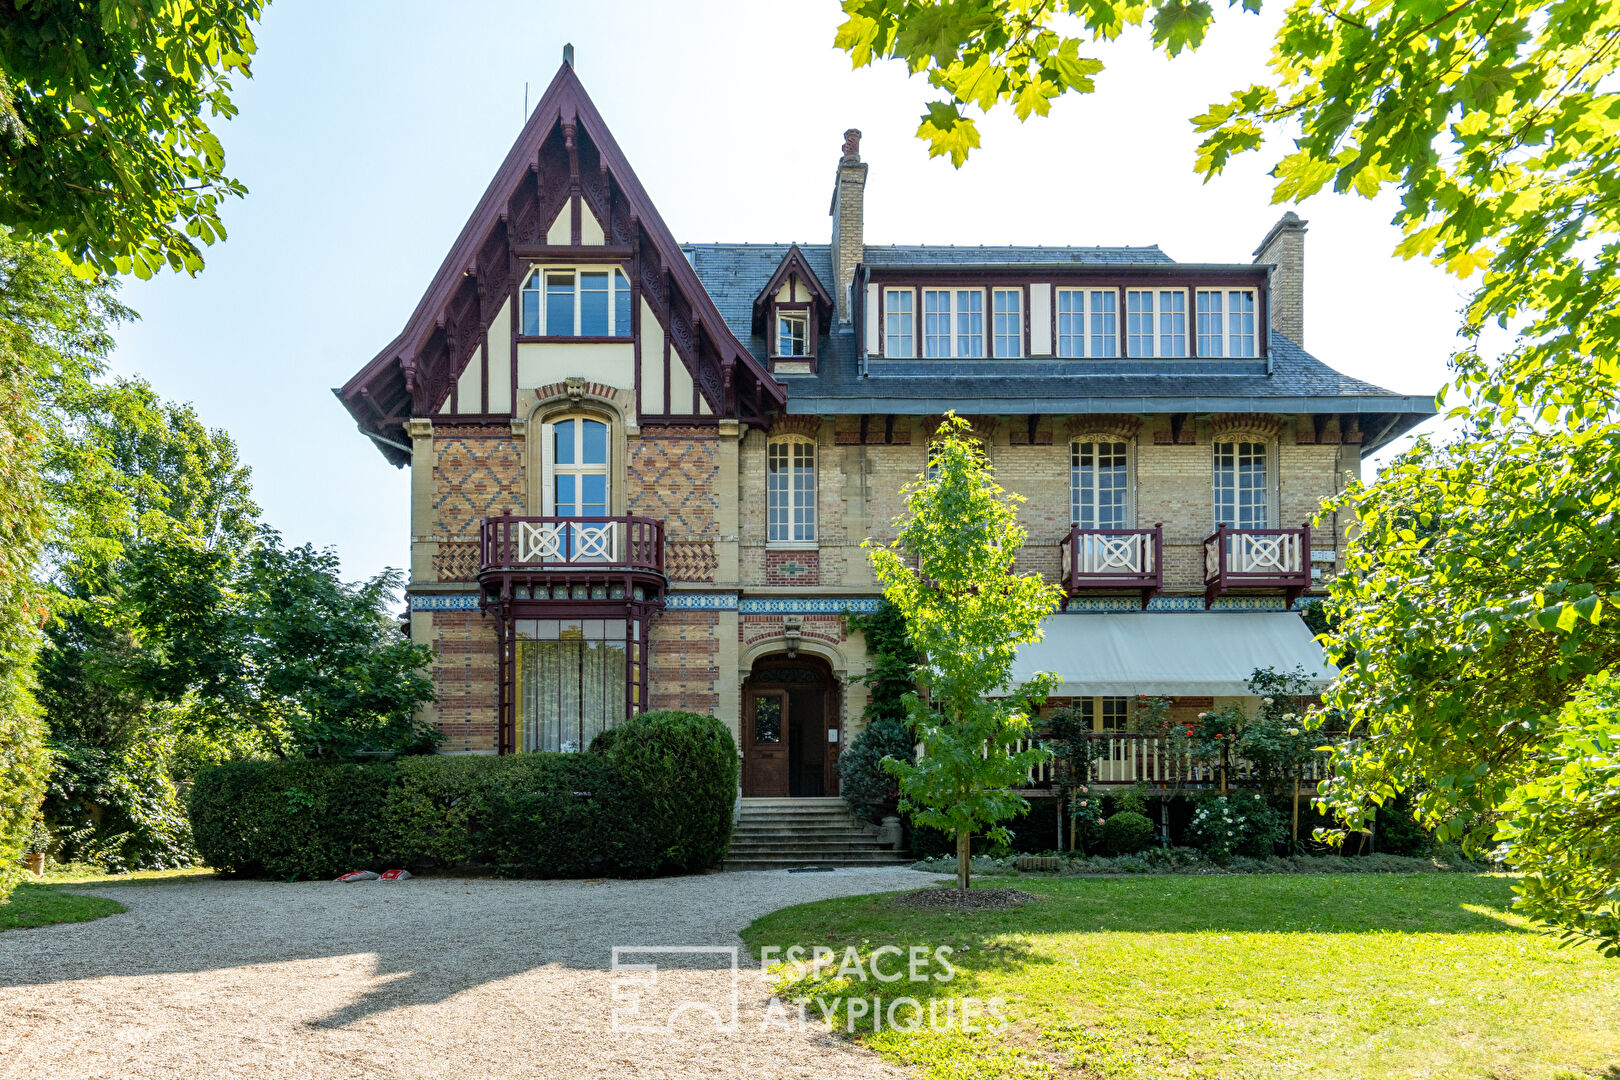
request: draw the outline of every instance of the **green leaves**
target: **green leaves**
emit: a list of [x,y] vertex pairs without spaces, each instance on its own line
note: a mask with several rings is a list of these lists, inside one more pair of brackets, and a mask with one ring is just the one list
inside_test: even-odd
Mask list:
[[[897,520],[899,536],[888,548],[865,543],[885,596],[904,617],[908,638],[923,662],[917,673],[927,698],[909,693],[905,699],[913,736],[926,748],[915,763],[889,759],[884,765],[899,781],[902,809],[911,810],[914,822],[961,837],[986,830],[992,838],[1004,833],[999,823],[1027,809],[1027,802],[1016,793],[1031,768],[1048,755],[1044,749],[1016,745],[1030,733],[1030,717],[1056,680],[1043,675],[1024,688],[1010,686],[1017,646],[1041,639],[1043,618],[1056,608],[1062,592],[1035,574],[1014,574],[1014,564],[1027,534],[1017,521],[1018,498],[997,485],[982,446],[964,419],[948,413],[931,445],[929,470],[905,488],[908,514]],[[966,883],[964,862],[959,881]]]
[[[1049,114],[1052,101],[1066,93],[1091,93],[1095,88],[1093,77],[1104,69],[1101,60],[1080,54],[1083,46],[1117,38],[1128,25],[1141,25],[1152,12],[1152,42],[1172,57],[1201,44],[1214,13],[1206,0],[1002,0],[842,0],[846,18],[835,33],[834,46],[848,53],[855,68],[884,59],[898,60],[948,95],[946,100],[930,103],[916,134],[928,142],[931,157],[946,156],[959,168],[980,144],[976,122],[961,111],[971,106],[986,114],[1009,103],[1020,121]],[[1078,16],[1082,35],[1064,33],[1074,22],[1059,16]],[[1258,0],[1244,0],[1244,10],[1258,10]]]
[[48,244],[81,273],[132,273],[144,278],[166,267],[195,274],[203,265],[200,247],[225,235],[219,216],[225,199],[245,194],[244,186],[224,174],[224,154],[208,120],[233,117],[230,76],[248,76],[261,0],[105,0],[87,5],[22,4],[0,24],[0,198],[0,223]]

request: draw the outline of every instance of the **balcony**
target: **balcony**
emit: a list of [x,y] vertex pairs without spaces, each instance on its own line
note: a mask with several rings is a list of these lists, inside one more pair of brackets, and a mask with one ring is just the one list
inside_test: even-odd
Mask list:
[[1145,609],[1149,600],[1162,586],[1162,526],[1156,525],[1150,529],[1084,529],[1074,526],[1060,542],[1062,584],[1068,598],[1088,591],[1138,591]]
[[1290,605],[1310,587],[1310,539],[1308,526],[1291,529],[1234,529],[1223,523],[1204,541],[1206,607],[1212,604],[1215,598],[1234,589],[1282,590]]
[[[1170,740],[1152,734],[1133,732],[1097,732],[1087,736],[1094,746],[1089,775],[1076,782],[1097,785],[1132,785],[1140,783],[1159,788],[1178,786],[1209,787],[1251,785],[1260,782],[1260,774],[1253,764],[1243,759],[1224,755],[1218,760],[1203,760],[1173,748]],[[1027,788],[1036,790],[1055,786],[1052,763],[1048,761],[1032,769],[1027,778]],[[1315,783],[1326,778],[1330,770],[1326,754],[1302,767],[1299,778],[1302,782]],[[1021,740],[1013,749],[1021,750],[1042,740]]]
[[505,516],[483,519],[480,538],[480,576],[487,604],[547,600],[660,602],[664,587],[664,533],[662,521],[639,517],[525,517]]

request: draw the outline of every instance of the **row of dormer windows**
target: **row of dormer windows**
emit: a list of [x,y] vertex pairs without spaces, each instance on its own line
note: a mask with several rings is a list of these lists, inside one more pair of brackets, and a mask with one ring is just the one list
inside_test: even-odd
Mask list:
[[[1057,288],[1054,304],[1055,354],[1061,358],[1186,358],[1251,358],[1257,355],[1256,290],[1251,288],[1171,289]],[[890,358],[1020,358],[1025,352],[1024,288],[921,288],[885,286],[882,290],[883,356]]]

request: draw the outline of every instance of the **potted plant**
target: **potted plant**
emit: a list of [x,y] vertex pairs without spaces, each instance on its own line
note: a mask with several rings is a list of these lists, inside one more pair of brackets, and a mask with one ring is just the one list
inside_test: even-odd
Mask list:
[[37,877],[43,877],[48,852],[55,839],[41,814],[32,821],[25,843],[23,861],[26,868]]

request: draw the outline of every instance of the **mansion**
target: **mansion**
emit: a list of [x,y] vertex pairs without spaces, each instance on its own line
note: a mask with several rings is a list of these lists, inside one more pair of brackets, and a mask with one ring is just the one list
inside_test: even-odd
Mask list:
[[1061,583],[1067,602],[1048,618],[1045,639],[1020,653],[1019,671],[1055,670],[1100,731],[1124,730],[1135,694],[1167,695],[1184,711],[1243,696],[1255,667],[1304,668],[1319,683],[1332,676],[1297,609],[1335,573],[1348,521],[1311,522],[1322,500],[1359,476],[1363,458],[1433,414],[1430,398],[1402,396],[1337,372],[1304,348],[1304,221],[1284,213],[1245,262],[1180,264],[1156,247],[979,247],[867,245],[859,131],[848,131],[834,169],[828,240],[795,244],[683,244],[669,229],[568,62],[563,63],[399,335],[335,392],[386,461],[411,470],[409,633],[432,650],[437,702],[426,709],[450,753],[572,751],[642,709],[681,709],[717,715],[738,737],[745,797],[835,795],[837,757],[859,725],[865,700],[865,645],[845,614],[874,610],[880,595],[860,543],[893,539],[903,486],[925,468],[927,440],[947,410],[969,418],[1005,488],[1025,496],[1022,568]]

